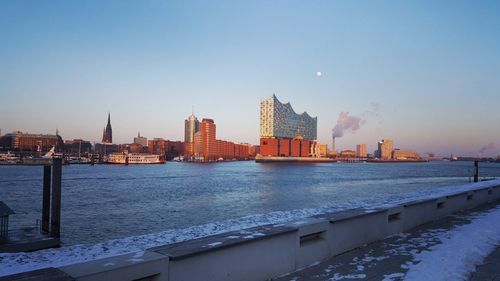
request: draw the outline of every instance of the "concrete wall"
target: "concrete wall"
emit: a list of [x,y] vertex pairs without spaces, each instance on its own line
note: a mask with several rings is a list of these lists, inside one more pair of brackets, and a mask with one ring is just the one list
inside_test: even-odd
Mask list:
[[357,209],[340,212],[323,214],[284,225],[270,225],[212,236],[149,249],[144,252],[134,253],[62,267],[58,269],[70,275],[76,280],[94,281],[129,280],[177,281],[186,280],[265,280],[282,275],[383,238],[398,232],[409,230],[420,225],[443,217],[458,211],[474,208],[486,203],[500,201],[500,180],[487,183],[471,184],[469,191],[452,193],[377,209]]
[[329,219],[330,225],[328,234],[329,242],[330,256],[334,256],[361,246],[368,243],[384,238],[386,235],[388,225],[387,218],[387,210],[360,210],[358,211],[347,211],[339,215],[332,215]]
[[310,218],[302,221],[288,224],[291,226],[298,228],[298,235],[293,242],[295,246],[294,270],[298,268],[301,268],[311,264],[317,261],[325,259],[331,256],[329,248],[329,242],[328,231],[330,226],[328,220],[314,218]]
[[293,271],[295,263],[295,250],[293,246],[296,240],[296,233],[290,233],[255,242],[245,243],[235,247],[230,247],[223,249],[209,252],[177,260],[170,260],[169,280],[181,280],[185,281],[206,280],[249,280],[266,280],[279,275],[285,272]]
[[165,256],[149,251],[138,252],[77,264],[66,266],[58,268],[78,280],[83,281],[95,281],[104,280],[108,281],[115,280],[135,280],[140,279],[144,281],[148,280],[155,281],[164,281],[168,280],[169,264],[169,258]]

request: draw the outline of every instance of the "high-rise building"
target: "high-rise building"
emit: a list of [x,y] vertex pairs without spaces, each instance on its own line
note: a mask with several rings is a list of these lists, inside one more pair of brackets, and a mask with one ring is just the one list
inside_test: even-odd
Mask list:
[[378,142],[378,149],[376,152],[378,158],[385,160],[392,159],[392,155],[394,144],[394,143],[392,140],[384,139]]
[[108,119],[107,124],[103,131],[102,143],[112,143],[112,129],[110,121],[110,113],[108,113]]
[[200,159],[203,157],[202,142],[202,136],[201,131],[199,131],[194,134],[194,135],[193,150],[194,157]]
[[135,144],[139,144],[143,146],[147,146],[148,145],[147,138],[140,135],[140,133],[139,131],[137,137],[134,137],[134,142]]
[[184,139],[185,147],[185,152],[186,156],[190,156],[189,157],[194,155],[194,147],[195,133],[199,131],[200,124],[197,118],[194,114],[191,114],[185,121],[185,135]]
[[299,114],[297,114],[289,103],[284,104],[280,102],[274,94],[268,99],[261,101],[260,108],[260,138],[280,138],[293,139],[299,136],[305,140],[316,140],[317,136],[317,117],[312,117],[306,112]]
[[318,157],[315,148],[315,142],[317,135],[317,117],[311,117],[306,112],[299,114],[295,113],[289,102],[285,104],[280,102],[274,94],[268,99],[261,101],[260,108],[260,154],[265,157],[269,156],[290,157]]
[[217,149],[216,132],[216,126],[213,119],[203,118],[201,124],[200,123],[201,141],[202,142],[201,147],[202,153],[206,161],[207,160],[217,160],[216,157],[218,153]]
[[216,139],[216,126],[213,119],[204,118],[200,124],[199,129],[194,135],[192,146],[193,148],[193,152],[191,160],[202,161],[215,161],[220,158],[225,159],[248,159],[250,156],[250,145],[246,144],[238,144],[228,141]]
[[360,157],[363,158],[367,157],[367,149],[366,144],[358,144],[356,147],[356,157]]

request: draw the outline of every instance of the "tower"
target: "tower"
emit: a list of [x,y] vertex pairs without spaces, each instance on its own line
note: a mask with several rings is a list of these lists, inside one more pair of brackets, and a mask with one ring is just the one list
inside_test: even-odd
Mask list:
[[112,143],[112,129],[110,121],[110,113],[108,113],[108,119],[107,124],[104,130],[103,129],[103,134],[102,143]]
[[200,129],[200,124],[198,120],[194,114],[191,114],[185,121],[185,135],[184,139],[186,147],[185,148],[186,155],[191,156],[194,154],[194,145],[195,133],[197,133]]

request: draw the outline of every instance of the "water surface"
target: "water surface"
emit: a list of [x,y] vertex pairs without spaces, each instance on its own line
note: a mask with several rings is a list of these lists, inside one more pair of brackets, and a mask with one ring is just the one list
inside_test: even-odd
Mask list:
[[[442,186],[467,183],[472,173],[472,162],[393,163],[381,164],[372,163],[344,164],[333,163],[315,164],[260,164],[252,162],[234,162],[210,164],[200,164],[169,162],[164,165],[136,166],[96,165],[72,165],[63,167],[62,220],[62,238],[65,245],[100,242],[112,239],[157,232],[174,228],[181,228],[256,214],[318,207],[390,202],[406,196],[410,193],[435,189]],[[17,213],[11,217],[11,228],[34,224],[41,217],[42,167],[18,166],[0,166],[0,200],[4,201]],[[500,163],[480,163],[480,176],[500,177]]]

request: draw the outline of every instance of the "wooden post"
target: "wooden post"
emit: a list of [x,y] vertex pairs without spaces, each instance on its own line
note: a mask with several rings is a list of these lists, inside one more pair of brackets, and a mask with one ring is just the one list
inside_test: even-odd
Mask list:
[[479,182],[478,166],[478,160],[474,160],[474,182]]
[[49,165],[45,165],[44,167],[43,182],[43,190],[42,213],[42,231],[46,233],[50,232],[49,231],[50,216],[51,186],[51,166]]
[[60,237],[60,228],[61,206],[61,191],[62,169],[62,158],[53,158],[52,185],[52,189],[51,222],[51,237],[58,238]]

